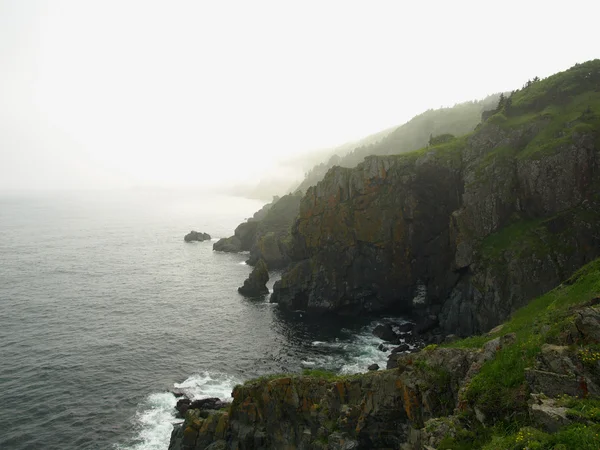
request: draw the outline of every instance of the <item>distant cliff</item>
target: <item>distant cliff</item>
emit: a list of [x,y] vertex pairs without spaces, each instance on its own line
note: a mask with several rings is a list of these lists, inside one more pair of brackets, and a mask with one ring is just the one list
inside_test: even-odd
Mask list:
[[300,192],[293,194],[289,194],[275,200],[264,207],[251,218],[237,227],[233,236],[221,239],[212,246],[215,251],[234,252],[250,251],[250,256],[247,263],[254,266],[260,259],[264,260],[269,269],[280,269],[290,264],[289,247],[291,242],[290,229],[297,216],[301,197]]
[[467,335],[491,329],[532,298],[550,289],[600,253],[600,60],[595,60],[529,85],[507,97],[502,96],[496,109],[473,133],[399,156],[371,156],[354,169],[334,167],[316,187],[310,188],[302,200],[299,215],[292,232],[291,256],[294,263],[275,286],[271,300],[289,309],[350,314],[394,308],[438,315],[441,327],[448,332]]

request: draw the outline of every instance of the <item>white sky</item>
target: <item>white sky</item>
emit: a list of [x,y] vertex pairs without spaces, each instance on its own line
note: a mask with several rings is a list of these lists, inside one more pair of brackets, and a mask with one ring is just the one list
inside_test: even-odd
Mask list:
[[280,160],[310,150],[334,146],[403,122],[426,109],[482,97],[493,92],[514,89],[536,75],[542,77],[598,56],[597,22],[599,8],[596,1],[414,1],[254,1],[46,0],[0,0],[0,189],[107,188],[144,185],[181,186],[239,182],[260,177]]

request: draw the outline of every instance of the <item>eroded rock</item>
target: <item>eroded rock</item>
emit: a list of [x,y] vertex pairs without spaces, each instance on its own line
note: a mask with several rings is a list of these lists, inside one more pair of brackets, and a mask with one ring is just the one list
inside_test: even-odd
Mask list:
[[244,296],[255,297],[268,294],[269,291],[266,285],[269,279],[268,270],[266,264],[263,260],[259,260],[248,277],[245,281],[242,287],[238,288],[238,292]]

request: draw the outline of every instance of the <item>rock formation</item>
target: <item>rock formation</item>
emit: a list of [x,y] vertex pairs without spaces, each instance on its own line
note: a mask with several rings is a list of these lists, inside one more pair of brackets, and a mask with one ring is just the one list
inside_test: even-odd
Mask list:
[[249,276],[244,282],[243,286],[238,288],[238,292],[244,296],[255,297],[268,294],[270,290],[265,286],[269,279],[268,269],[264,260],[260,259],[256,264]]
[[215,251],[234,252],[250,251],[250,256],[247,263],[254,266],[259,259],[263,259],[269,269],[280,269],[286,266],[290,261],[289,253],[290,233],[291,227],[297,215],[301,197],[299,194],[291,194],[276,199],[268,208],[264,207],[250,219],[237,227],[232,237],[221,239],[212,246]]
[[207,240],[211,240],[211,236],[207,233],[200,232],[194,231],[192,229],[192,231],[184,236],[184,241],[187,242],[199,241],[200,242]]

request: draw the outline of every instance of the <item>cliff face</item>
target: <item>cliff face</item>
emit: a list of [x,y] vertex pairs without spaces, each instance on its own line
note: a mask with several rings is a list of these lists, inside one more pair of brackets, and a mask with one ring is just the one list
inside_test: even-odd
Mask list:
[[471,135],[405,155],[368,158],[355,169],[335,168],[303,197],[292,235],[294,264],[275,286],[272,300],[287,308],[319,312],[353,313],[394,308],[402,310],[420,310],[439,315],[441,326],[448,332],[465,335],[490,329],[531,298],[550,289],[600,253],[600,169],[599,165],[600,105],[600,61],[594,61],[537,83],[515,94]]

